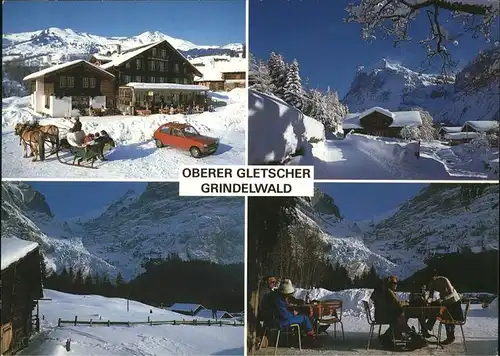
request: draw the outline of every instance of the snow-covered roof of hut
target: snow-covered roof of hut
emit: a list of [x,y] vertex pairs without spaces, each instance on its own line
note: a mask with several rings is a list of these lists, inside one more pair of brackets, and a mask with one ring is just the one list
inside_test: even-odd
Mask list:
[[201,304],[187,303],[174,303],[170,308],[170,310],[176,312],[174,311],[188,312],[195,311],[199,309],[199,308],[203,309],[207,309],[202,305]]
[[203,86],[199,85],[171,83],[146,83],[132,82],[125,85],[136,89],[155,90],[155,89],[160,90],[162,89],[167,90],[194,91],[208,91],[210,88]]
[[497,121],[490,121],[487,120],[483,121],[469,121],[465,122],[462,128],[465,129],[465,126],[468,125],[474,129],[476,131],[481,132],[485,132],[497,130],[499,129],[499,122]]
[[389,127],[422,126],[422,121],[421,116],[419,111],[402,111],[392,112],[386,109],[379,107],[373,107],[361,113],[353,113],[347,114],[344,120],[342,125],[344,129],[354,129],[364,127],[360,124],[360,120],[364,117],[376,112],[380,113],[393,119],[393,121]]
[[24,240],[14,237],[1,237],[1,269],[2,271],[8,267],[12,264],[20,260],[38,247],[38,244],[35,242]]
[[456,133],[461,131],[462,129],[462,127],[460,126],[454,127],[450,127],[444,126],[439,129],[439,132],[444,131],[446,133]]
[[196,77],[194,81],[223,81],[223,73],[246,72],[248,66],[246,58],[224,56],[205,56],[194,58],[191,62],[203,75],[203,77]]
[[23,78],[23,81],[33,80],[46,75],[68,67],[81,63],[83,63],[110,77],[114,77],[114,75],[104,70],[102,66],[97,66],[85,60],[80,59],[64,63],[49,67],[39,71],[32,73],[27,76]]
[[108,69],[122,64],[140,54],[164,42],[166,43],[196,71],[196,74],[201,74],[201,72],[189,61],[187,59],[182,53],[175,48],[166,40],[160,40],[145,46],[142,46],[134,50],[128,51],[119,55],[112,57],[111,61],[100,66],[101,68]]
[[451,133],[446,133],[444,136],[445,139],[454,140],[460,140],[469,138],[471,139],[475,138],[479,136],[479,133],[477,132],[455,132]]
[[[207,318],[211,319],[212,317],[212,311],[207,309],[201,309],[195,316]],[[220,311],[218,310],[216,311],[217,319],[230,317],[228,318],[233,318],[233,315],[228,312],[224,311]]]

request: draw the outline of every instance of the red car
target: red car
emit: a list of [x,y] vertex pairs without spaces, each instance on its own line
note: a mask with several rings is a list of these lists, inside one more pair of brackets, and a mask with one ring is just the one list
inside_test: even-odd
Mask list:
[[188,151],[194,158],[198,158],[215,153],[218,149],[219,143],[218,139],[201,135],[193,126],[187,124],[174,122],[170,122],[160,126],[154,133],[153,137],[158,148],[168,146]]

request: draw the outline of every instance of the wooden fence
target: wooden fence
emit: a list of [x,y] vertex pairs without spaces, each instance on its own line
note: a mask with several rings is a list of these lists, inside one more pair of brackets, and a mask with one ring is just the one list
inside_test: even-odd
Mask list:
[[97,326],[123,326],[146,325],[191,325],[197,326],[201,325],[206,326],[218,326],[222,327],[223,325],[230,326],[244,326],[244,323],[238,322],[235,320],[231,321],[221,320],[217,321],[207,320],[170,320],[166,321],[156,320],[152,320],[149,316],[147,321],[113,321],[109,320],[105,321],[101,320],[78,320],[78,316],[75,316],[74,320],[64,320],[60,318],[58,320],[58,328],[66,324],[76,326],[80,325]]

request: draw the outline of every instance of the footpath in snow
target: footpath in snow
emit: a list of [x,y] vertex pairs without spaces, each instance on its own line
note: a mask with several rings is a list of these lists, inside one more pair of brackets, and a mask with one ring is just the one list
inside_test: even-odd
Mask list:
[[498,179],[498,172],[493,176],[485,167],[485,160],[494,163],[498,158],[498,150],[487,150],[483,152],[468,152],[463,145],[452,147],[446,146],[438,141],[422,142],[419,150],[418,143],[396,139],[357,134],[348,135],[343,139],[327,139],[322,124],[289,105],[277,97],[249,90],[249,164],[279,163],[297,165],[315,165],[315,179],[400,179],[429,180]]
[[[138,355],[142,356],[165,355],[244,355],[244,328],[236,326],[147,325],[133,326],[81,326],[65,325],[57,328],[58,319],[73,320],[77,315],[80,320],[147,321],[149,316],[152,320],[190,320],[194,318],[162,309],[153,307],[134,301],[129,302],[129,312],[127,312],[127,300],[118,298],[109,298],[93,295],[73,295],[50,290],[44,290],[45,297],[52,300],[40,301],[40,317],[44,316],[41,326],[41,333],[34,337],[27,348],[21,351],[19,355],[48,355],[53,356],[73,354],[81,356],[94,355]],[[65,346],[67,339],[71,339],[71,351],[67,353]]]
[[[317,349],[304,349],[300,352],[295,345],[283,346],[278,349],[278,355],[396,355],[465,355],[462,342],[462,335],[458,326],[455,333],[456,339],[454,343],[446,346],[442,349],[437,349],[436,345],[432,345],[413,351],[404,352],[400,351],[394,352],[383,350],[377,340],[378,327],[375,328],[373,340],[370,350],[365,350],[369,336],[369,327],[361,301],[368,300],[373,290],[367,289],[355,289],[333,292],[323,289],[314,289],[310,294],[310,298],[316,300],[339,299],[343,300],[343,321],[345,333],[345,339],[343,341],[339,326],[337,330],[337,340],[333,336],[333,325],[328,330],[329,335],[321,334],[317,340],[324,346]],[[498,355],[497,347],[498,341],[498,303],[496,298],[488,307],[483,309],[480,304],[472,304],[464,327],[464,332],[467,344],[467,355]],[[271,346],[258,351],[257,355],[274,355],[274,347]],[[308,291],[297,289],[294,296],[303,300]],[[407,299],[407,293],[397,293],[399,298],[403,300]],[[410,319],[409,324],[417,328],[416,319]],[[438,323],[436,323],[433,333],[437,334]],[[382,333],[386,330],[387,326],[383,326]]]
[[[102,162],[98,161],[94,164],[99,169],[87,169],[62,165],[54,154],[42,162],[32,162],[30,158],[23,158],[22,148],[19,144],[19,137],[14,135],[14,127],[17,123],[31,121],[39,116],[29,108],[29,97],[3,99],[2,118],[2,176],[9,178],[91,178],[118,179],[154,179],[177,178],[179,166],[183,164],[228,164],[241,165],[245,163],[245,135],[247,119],[246,98],[246,89],[235,89],[227,93],[215,93],[219,99],[226,101],[227,105],[216,109],[214,113],[206,112],[201,114],[185,115],[180,114],[176,115],[126,116],[80,117],[84,132],[91,133],[106,130],[118,146],[107,155],[108,161]],[[152,135],[159,126],[170,121],[185,122],[191,124],[203,135],[220,138],[219,150],[212,156],[195,159],[187,152],[171,148],[156,148]],[[40,119],[40,125],[54,124],[61,128],[61,134],[73,125],[63,118]],[[63,152],[59,155],[64,161],[73,160],[68,152]]]

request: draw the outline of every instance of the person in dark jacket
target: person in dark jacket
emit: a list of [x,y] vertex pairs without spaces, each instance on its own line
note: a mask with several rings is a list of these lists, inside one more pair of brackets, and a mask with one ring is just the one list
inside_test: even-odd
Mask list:
[[297,312],[290,312],[288,309],[286,298],[294,293],[295,290],[290,279],[284,279],[281,283],[277,293],[274,294],[274,307],[276,319],[279,327],[282,328],[288,327],[293,324],[299,324],[302,332],[304,330],[309,337],[314,337],[313,327],[311,320],[308,316],[304,315],[298,315]]
[[272,300],[274,300],[273,296],[269,294],[273,293],[272,292],[277,290],[278,283],[277,278],[273,275],[269,275],[263,278],[259,293],[259,304],[258,317],[260,321],[265,321],[272,318],[272,312],[273,304]]
[[70,130],[70,132],[74,133],[82,130],[82,125],[78,116],[77,118],[76,116],[75,121],[73,126]]
[[393,331],[396,339],[402,339],[402,333],[406,333],[410,330],[406,322],[402,307],[395,294],[398,282],[396,276],[389,276],[384,282],[384,283],[375,288],[370,298],[374,302],[375,308],[375,320],[377,323],[388,324],[390,325],[386,332],[380,336],[380,342],[385,346],[392,346]]

